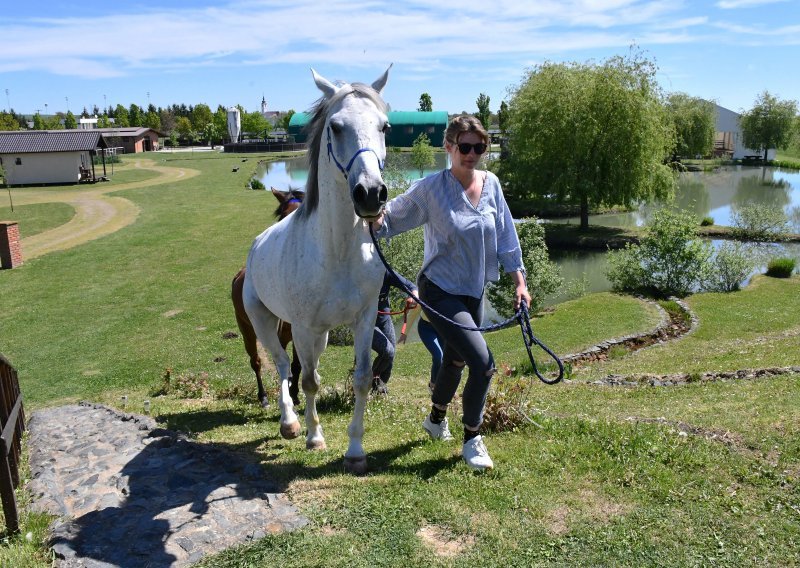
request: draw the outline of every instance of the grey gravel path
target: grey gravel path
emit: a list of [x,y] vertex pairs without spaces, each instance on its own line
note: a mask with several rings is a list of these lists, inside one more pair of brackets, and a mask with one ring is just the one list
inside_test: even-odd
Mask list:
[[33,496],[32,509],[49,512],[60,517],[52,525],[52,544],[59,567],[158,567],[187,566],[212,553],[271,534],[300,528],[308,523],[258,465],[229,450],[192,441],[174,432],[159,427],[151,417],[125,414],[101,405],[82,403],[36,411],[29,422],[31,480],[28,486]]

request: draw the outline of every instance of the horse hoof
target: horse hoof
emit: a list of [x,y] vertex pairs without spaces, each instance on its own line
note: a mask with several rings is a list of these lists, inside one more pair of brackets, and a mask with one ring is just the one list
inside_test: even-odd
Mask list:
[[306,448],[310,450],[325,450],[327,447],[324,439],[314,439],[310,440],[307,440],[306,444]]
[[367,463],[366,456],[352,457],[344,456],[344,467],[347,472],[354,475],[362,475],[366,473],[367,469]]
[[299,436],[301,431],[299,420],[289,424],[280,424],[280,430],[281,436],[285,439],[293,439]]

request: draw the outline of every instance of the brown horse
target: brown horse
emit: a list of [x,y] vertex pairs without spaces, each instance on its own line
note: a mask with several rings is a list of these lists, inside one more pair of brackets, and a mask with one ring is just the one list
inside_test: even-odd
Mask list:
[[[245,277],[245,267],[236,274],[232,282],[232,300],[234,307],[237,324],[241,332],[245,347],[250,359],[250,364],[256,376],[258,388],[258,398],[262,407],[268,407],[267,396],[263,385],[261,373],[261,360],[258,353],[256,333],[245,311],[242,294]],[[272,187],[272,193],[280,202],[274,213],[280,221],[299,207],[304,197],[304,192],[295,190],[284,192]],[[289,390],[294,404],[299,404],[298,391],[298,380],[300,376],[301,366],[295,350],[293,349]],[[278,331],[281,346],[285,349],[292,340],[291,325],[281,321]]]

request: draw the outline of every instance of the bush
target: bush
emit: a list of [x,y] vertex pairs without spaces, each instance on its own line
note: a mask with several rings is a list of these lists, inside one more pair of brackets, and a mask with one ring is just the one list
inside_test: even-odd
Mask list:
[[769,261],[766,274],[768,276],[779,278],[789,278],[792,274],[795,268],[796,264],[795,260],[793,258],[783,257],[776,258]]
[[707,273],[709,260],[711,256],[711,245],[696,238],[696,221],[693,216],[687,213],[663,209],[655,212],[639,245],[627,245],[625,249],[609,253],[609,265],[606,273],[615,291],[638,292],[664,296],[675,295],[680,297],[685,296],[698,288],[703,275]]
[[254,190],[265,190],[266,188],[264,184],[259,179],[255,179],[255,178],[250,180],[250,188]]
[[703,290],[714,292],[729,292],[739,290],[741,282],[749,275],[755,264],[754,259],[745,245],[737,242],[728,242],[722,244],[717,251],[713,261],[709,263],[708,268],[701,284]]
[[[523,253],[523,262],[527,275],[527,283],[531,297],[530,312],[535,313],[540,310],[547,296],[556,291],[563,283],[563,279],[560,275],[558,267],[549,260],[547,249],[544,239],[544,228],[534,219],[527,219],[522,222],[515,224]],[[502,270],[500,280],[487,286],[487,298],[501,317],[509,317],[514,314],[514,288],[512,278]]]
[[705,218],[704,216],[700,223],[701,226],[710,226],[714,225],[714,220],[711,216],[706,216]]
[[787,230],[788,219],[781,206],[767,206],[748,203],[737,207],[731,213],[733,233],[736,238],[764,241],[779,240]]

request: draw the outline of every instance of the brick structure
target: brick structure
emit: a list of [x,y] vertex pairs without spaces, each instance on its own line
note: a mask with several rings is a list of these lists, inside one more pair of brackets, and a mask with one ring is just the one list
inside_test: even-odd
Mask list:
[[23,264],[23,260],[18,223],[13,221],[0,221],[0,267],[4,269],[12,269]]

